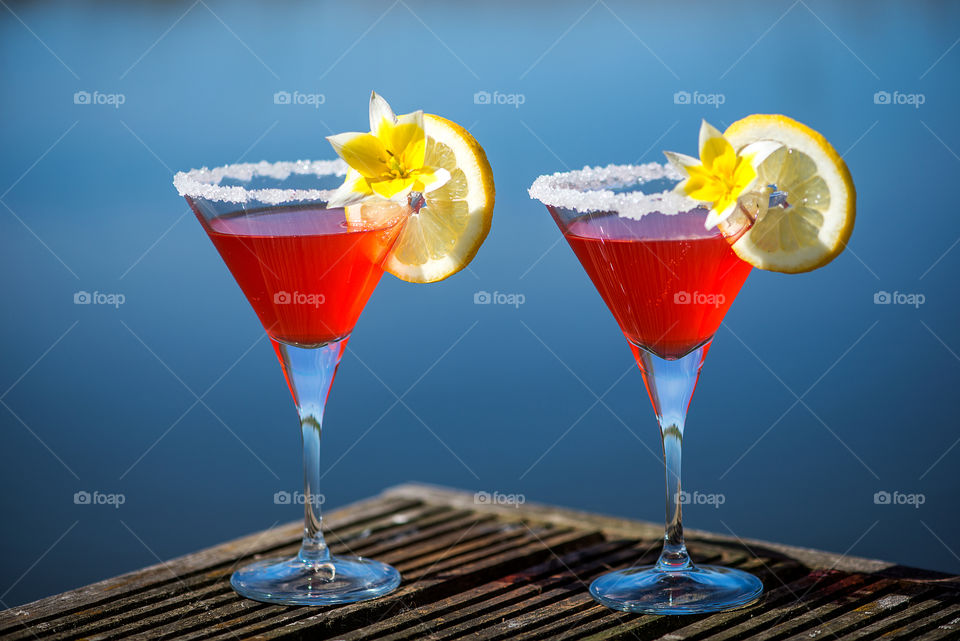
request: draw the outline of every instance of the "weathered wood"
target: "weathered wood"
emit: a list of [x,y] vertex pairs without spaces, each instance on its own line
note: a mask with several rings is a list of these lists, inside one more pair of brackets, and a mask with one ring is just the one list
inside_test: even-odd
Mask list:
[[330,513],[323,522],[334,553],[367,555],[392,563],[405,577],[397,591],[379,600],[318,609],[261,604],[238,597],[228,585],[232,570],[251,559],[295,554],[302,528],[295,522],[73,591],[0,612],[0,637],[7,639],[248,639],[342,639],[346,641],[477,638],[491,640],[640,639],[665,637],[673,641],[691,640],[790,639],[960,638],[960,579],[937,573],[912,569],[881,561],[840,556],[819,551],[688,530],[688,541],[694,561],[721,563],[754,573],[766,584],[765,596],[755,605],[733,612],[688,617],[636,615],[613,611],[594,603],[586,589],[592,579],[607,571],[655,561],[663,531],[658,525],[540,505],[506,506],[474,501],[474,494],[412,483]]

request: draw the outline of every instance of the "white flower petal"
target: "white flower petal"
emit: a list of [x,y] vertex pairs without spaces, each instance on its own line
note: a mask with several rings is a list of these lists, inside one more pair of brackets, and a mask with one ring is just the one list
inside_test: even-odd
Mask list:
[[751,164],[755,169],[774,152],[784,146],[782,144],[771,140],[760,140],[749,144],[742,149],[738,155],[748,159]]
[[423,193],[429,193],[443,186],[450,180],[451,176],[449,171],[443,168],[438,168],[434,170],[435,181],[425,186]]
[[396,193],[389,198],[390,201],[398,203],[404,205],[408,205],[409,195],[412,190],[412,184],[401,191]]
[[345,207],[359,202],[368,196],[370,192],[363,177],[355,170],[350,168],[343,184],[338,187],[334,194],[327,203],[327,208],[332,208]]
[[422,130],[424,129],[423,110],[418,110],[408,114],[404,114],[396,117],[396,124],[413,124],[417,125],[418,129]]
[[710,210],[705,220],[704,225],[708,230],[713,228],[731,216],[739,205],[737,200],[726,207],[722,212],[718,212],[714,209]]
[[680,153],[668,151],[663,151],[664,154],[673,167],[685,174],[688,173],[685,168],[692,166],[698,166],[702,164],[699,159]]
[[380,124],[385,120],[391,123],[396,123],[397,119],[392,109],[385,99],[373,91],[371,94],[369,109],[370,127],[372,135],[378,135]]
[[689,179],[684,179],[677,183],[672,190],[672,194],[673,193],[681,195],[686,196],[686,187]]
[[333,135],[326,137],[329,143],[333,146],[334,150],[338,155],[342,155],[341,152],[342,148],[348,143],[355,138],[366,135],[365,133],[359,132],[346,132],[339,134]]
[[723,137],[723,134],[717,129],[702,119],[699,135],[699,153],[701,158],[705,155],[703,153],[706,142],[712,138]]
[[362,201],[367,195],[362,193],[356,192],[348,188],[341,186],[330,199],[326,207],[330,209],[345,207],[356,204]]

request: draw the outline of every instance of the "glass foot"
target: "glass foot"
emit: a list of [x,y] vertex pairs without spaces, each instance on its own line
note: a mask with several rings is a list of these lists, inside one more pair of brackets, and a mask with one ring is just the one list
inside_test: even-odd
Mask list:
[[276,604],[318,606],[356,602],[380,597],[393,591],[401,581],[400,573],[388,564],[360,557],[331,557],[329,561],[322,563],[308,563],[297,557],[290,559],[267,559],[246,566],[233,573],[231,583],[234,590],[244,597],[257,601]]
[[613,609],[630,612],[654,614],[688,614],[724,611],[745,606],[757,600],[762,593],[763,585],[755,576],[739,570],[709,565],[700,565],[687,570],[661,570],[652,565],[608,573],[596,579],[590,586],[590,593],[596,601]]

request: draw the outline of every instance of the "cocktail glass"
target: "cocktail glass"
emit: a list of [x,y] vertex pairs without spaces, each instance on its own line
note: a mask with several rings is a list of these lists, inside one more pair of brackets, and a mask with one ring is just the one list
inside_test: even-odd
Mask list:
[[397,570],[387,564],[360,557],[332,556],[322,533],[319,448],[324,409],[336,370],[357,320],[382,275],[382,264],[399,229],[403,212],[398,205],[394,216],[379,214],[379,223],[347,224],[343,209],[327,209],[326,203],[347,171],[342,161],[302,161],[235,165],[176,174],[175,185],[189,204],[261,321],[277,354],[299,414],[303,446],[305,527],[300,552],[293,558],[266,559],[243,567],[232,574],[231,585],[241,595],[258,601],[296,605],[324,605],[360,601],[378,597],[393,591],[402,580]]
[[[703,228],[707,210],[670,190],[682,178],[670,165],[653,164],[587,169],[537,178],[529,194],[545,204],[621,328],[639,366],[660,425],[666,476],[666,526],[662,552],[656,564],[611,572],[594,580],[589,591],[599,603],[624,611],[663,614],[703,613],[738,608],[758,599],[763,585],[755,576],[732,568],[693,564],[685,546],[682,527],[681,448],[687,410],[712,338],[752,268],[735,255],[723,232]],[[748,224],[742,214],[725,229],[728,236],[743,232],[734,226]]]

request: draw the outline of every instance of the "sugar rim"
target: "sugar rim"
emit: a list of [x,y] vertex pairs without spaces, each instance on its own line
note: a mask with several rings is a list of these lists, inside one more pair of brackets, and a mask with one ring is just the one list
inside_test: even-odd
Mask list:
[[546,205],[585,213],[603,211],[615,211],[622,217],[635,218],[654,212],[673,215],[689,211],[704,206],[700,202],[670,190],[646,194],[640,191],[616,193],[611,188],[637,186],[661,179],[682,180],[682,174],[671,165],[653,162],[639,165],[609,165],[605,167],[594,167],[586,166],[582,169],[539,176],[528,190],[530,197]]
[[239,163],[209,169],[205,167],[177,173],[174,177],[173,183],[181,196],[221,202],[242,204],[252,201],[273,205],[290,202],[313,201],[328,201],[335,190],[305,189],[250,189],[240,186],[220,186],[221,181],[225,178],[248,181],[255,176],[284,180],[292,174],[341,177],[346,175],[348,167],[341,159],[315,161],[306,160],[273,162]]

